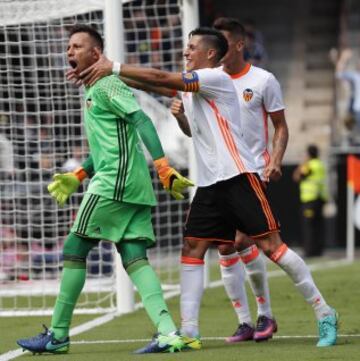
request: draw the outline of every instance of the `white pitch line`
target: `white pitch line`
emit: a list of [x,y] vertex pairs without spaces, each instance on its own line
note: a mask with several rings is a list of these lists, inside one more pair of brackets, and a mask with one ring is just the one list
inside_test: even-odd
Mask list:
[[[87,341],[89,340],[72,341],[72,344],[80,345],[97,344],[121,344],[128,343],[149,342],[151,339],[129,339],[123,340],[119,340],[103,340]],[[282,335],[280,336],[273,336],[273,339],[317,339],[319,335]],[[201,337],[201,341],[224,341],[226,337],[224,336],[222,337]],[[360,337],[360,334],[340,334],[337,338],[356,338]]]
[[[119,315],[113,313],[102,316],[78,326],[71,329],[70,334],[71,336],[76,335],[82,333],[111,321],[115,317]],[[321,263],[308,265],[311,271],[320,270],[332,268],[352,264],[348,261],[343,259],[339,260],[329,261]],[[22,355],[23,351],[20,349],[15,349],[17,350],[12,350],[4,354],[0,355],[0,361],[8,361],[16,358]],[[287,275],[281,270],[277,270],[268,272],[268,277],[277,277]],[[165,299],[168,299],[180,295],[180,289],[175,290],[165,293]],[[221,286],[223,284],[221,280],[210,282],[209,288],[213,288]],[[135,310],[136,310],[142,307],[141,303],[135,304]],[[275,336],[275,338],[280,338],[280,336]],[[350,335],[346,337],[354,337]]]

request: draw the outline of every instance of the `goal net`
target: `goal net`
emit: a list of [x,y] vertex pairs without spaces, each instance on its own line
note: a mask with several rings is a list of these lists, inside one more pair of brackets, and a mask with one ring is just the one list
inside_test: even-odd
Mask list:
[[[62,265],[62,247],[81,200],[83,188],[61,209],[48,194],[47,187],[54,173],[74,170],[86,157],[88,150],[82,124],[82,111],[81,107],[82,91],[66,81],[65,72],[67,68],[66,51],[69,29],[76,23],[90,24],[104,34],[104,1],[84,0],[0,0],[0,278],[0,315],[18,315],[45,314],[51,312],[58,289]],[[125,59],[127,63],[156,67],[169,70],[180,70],[182,66],[182,13],[180,0],[123,1],[123,20]],[[188,197],[183,201],[173,201],[159,184],[156,176],[152,170],[154,185],[159,203],[153,213],[153,222],[157,238],[157,246],[150,251],[150,259],[164,283],[168,287],[178,285],[178,259],[185,213],[188,203]],[[111,244],[103,242],[88,256],[88,278],[76,312],[91,313],[112,311],[116,309],[114,260],[116,255]],[[170,115],[164,99],[141,92],[135,92],[140,104],[155,122],[167,154],[175,165],[186,173],[188,161],[186,152],[187,144]]]

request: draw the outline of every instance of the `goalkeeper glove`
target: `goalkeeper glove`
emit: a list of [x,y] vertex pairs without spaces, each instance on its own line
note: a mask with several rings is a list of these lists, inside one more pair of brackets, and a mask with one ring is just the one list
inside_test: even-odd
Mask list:
[[52,197],[55,199],[60,206],[63,206],[69,197],[77,190],[83,179],[87,178],[87,174],[84,169],[81,167],[72,172],[61,174],[55,174],[53,177],[53,182],[50,183],[47,188]]
[[184,198],[183,193],[185,189],[191,186],[195,186],[193,182],[179,174],[174,168],[170,167],[167,159],[164,157],[158,159],[154,161],[154,164],[159,176],[159,178],[165,190],[167,190],[175,199],[180,200]]

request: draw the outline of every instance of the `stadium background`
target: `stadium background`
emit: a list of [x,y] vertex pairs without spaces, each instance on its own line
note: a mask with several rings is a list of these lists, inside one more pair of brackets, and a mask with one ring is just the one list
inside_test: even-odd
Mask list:
[[[99,11],[90,11],[86,15],[72,16],[67,14],[52,28],[40,21],[38,25],[10,21],[9,14],[0,11],[0,127],[1,145],[6,145],[4,137],[12,143],[11,152],[2,147],[0,170],[0,214],[1,218],[0,241],[1,273],[0,311],[37,307],[37,298],[29,307],[28,288],[18,294],[16,288],[40,280],[47,288],[58,277],[61,264],[59,236],[64,237],[81,196],[77,195],[65,209],[59,210],[46,193],[45,187],[54,172],[62,170],[66,159],[73,156],[74,150],[79,145],[82,159],[86,154],[81,124],[81,107],[78,90],[66,83],[64,76],[65,65],[63,55],[67,29],[75,20],[90,23],[104,31],[104,22]],[[350,140],[352,131],[344,124],[351,88],[335,79],[334,66],[329,55],[331,49],[352,48],[357,58],[360,50],[360,3],[355,0],[283,0],[223,1],[200,0],[198,4],[200,24],[209,26],[217,16],[232,16],[244,21],[252,18],[263,35],[267,56],[265,68],[274,73],[280,82],[284,93],[287,119],[290,130],[290,139],[283,167],[284,177],[270,186],[271,195],[281,220],[283,236],[289,244],[301,249],[301,230],[299,220],[298,189],[291,176],[294,168],[302,160],[306,144],[315,143],[320,147],[322,158],[327,163],[331,203],[326,216],[326,258],[341,258],[345,256],[347,211],[347,195],[346,158],[348,154],[360,154],[360,146]],[[126,61],[137,64],[157,66],[171,70],[181,70],[182,25],[181,10],[183,2],[174,0],[125,1],[123,11],[126,40]],[[154,213],[154,222],[160,246],[151,257],[164,281],[171,286],[178,283],[176,264],[178,248],[181,241],[181,228],[189,198],[180,204],[173,202],[154,179],[160,202]],[[183,155],[189,145],[165,110],[169,101],[152,95],[140,94],[140,103],[151,113],[173,163],[187,172],[191,160]],[[105,244],[92,255],[89,269],[91,278],[113,277],[113,257],[109,247]],[[22,258],[17,267],[9,266],[4,259],[12,242],[17,245],[15,259]],[[54,299],[41,296],[40,308],[50,308]],[[21,2],[5,0],[0,2],[0,9]],[[13,169],[9,173],[4,158],[12,158]],[[151,25],[154,18],[159,19],[157,30]],[[360,232],[356,231],[356,245],[359,246]],[[153,104],[153,99],[163,106],[156,108]],[[83,302],[91,305],[91,296]],[[37,250],[31,248],[34,243],[40,246]],[[12,290],[14,296],[9,298],[8,290]],[[356,60],[349,67],[356,68]]]

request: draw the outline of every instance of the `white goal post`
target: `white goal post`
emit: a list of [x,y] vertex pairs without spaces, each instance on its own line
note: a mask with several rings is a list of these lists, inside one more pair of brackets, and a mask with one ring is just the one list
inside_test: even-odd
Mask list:
[[[51,314],[58,288],[62,262],[61,249],[81,199],[82,190],[71,199],[64,208],[59,208],[45,190],[54,173],[72,170],[88,153],[81,120],[81,91],[66,81],[65,72],[67,67],[65,55],[69,29],[77,22],[95,26],[105,37],[106,51],[110,58],[135,64],[157,67],[174,71],[181,71],[183,40],[188,32],[198,25],[197,0],[142,1],[92,0],[0,0],[0,232],[0,316]],[[120,267],[114,265],[115,253],[110,243],[103,243],[88,256],[88,278],[76,311],[80,313],[129,312],[134,308],[133,289]],[[182,237],[182,229],[189,200],[175,201],[162,189],[155,174],[153,178],[159,204],[152,214],[158,245],[149,252],[150,260],[162,280],[165,290],[177,288],[179,283],[179,253]],[[184,150],[189,148],[189,141],[182,135],[168,109],[166,100],[154,95],[136,92],[140,104],[155,122],[166,152],[173,164],[186,173],[189,169],[189,158]]]

